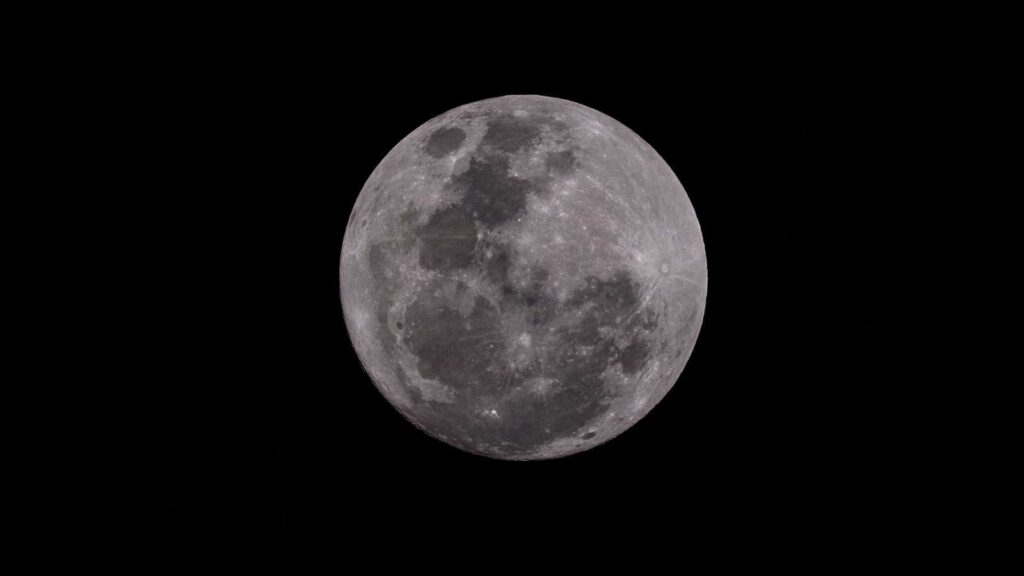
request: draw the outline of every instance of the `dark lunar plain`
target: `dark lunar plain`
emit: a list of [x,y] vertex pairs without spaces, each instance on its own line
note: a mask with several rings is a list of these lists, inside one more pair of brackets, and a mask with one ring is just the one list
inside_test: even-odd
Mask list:
[[[667,14],[464,14],[437,22],[396,9],[392,16],[351,12],[309,19],[271,16],[190,27],[142,23],[75,65],[84,182],[102,249],[93,253],[104,280],[104,378],[120,391],[109,405],[120,414],[104,450],[114,455],[121,530],[104,545],[141,560],[313,561],[357,574],[368,559],[385,574],[397,563],[420,564],[420,574],[499,571],[521,561],[535,574],[555,569],[549,558],[562,558],[574,572],[623,565],[626,573],[908,573],[892,560],[923,511],[914,472],[923,432],[905,415],[924,387],[916,367],[926,353],[910,331],[931,314],[918,297],[927,244],[913,231],[936,198],[922,175],[942,173],[944,157],[920,146],[943,127],[930,102],[904,90],[938,66],[901,40],[900,29],[866,32],[795,26],[793,30],[675,21]],[[609,442],[564,459],[525,462],[497,461],[457,450],[416,430],[379,393],[357,359],[341,312],[338,271],[343,235],[356,197],[381,158],[414,128],[457,105],[509,94],[540,94],[577,102],[615,118],[647,141],[679,176],[699,219],[708,262],[708,292],[702,328],[681,380],[647,416]]]

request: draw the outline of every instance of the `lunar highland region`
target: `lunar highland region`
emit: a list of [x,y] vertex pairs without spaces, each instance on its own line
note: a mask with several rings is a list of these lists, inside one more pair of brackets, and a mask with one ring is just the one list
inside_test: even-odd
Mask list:
[[426,433],[464,451],[500,459],[525,460],[554,458],[583,451],[617,436],[649,412],[679,379],[701,329],[707,288],[707,268],[702,234],[691,202],[667,163],[639,136],[611,117],[574,102],[541,96],[506,96],[463,105],[426,122],[393,148],[369,177],[353,208],[344,237],[340,268],[341,296],[346,324],[357,355],[378,389],[401,414]]

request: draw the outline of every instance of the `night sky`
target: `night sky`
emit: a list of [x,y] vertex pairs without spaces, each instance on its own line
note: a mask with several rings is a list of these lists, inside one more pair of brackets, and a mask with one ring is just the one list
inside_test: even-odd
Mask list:
[[[369,558],[386,574],[393,563],[420,563],[426,573],[524,559],[543,573],[542,558],[551,554],[590,566],[632,565],[631,573],[726,573],[755,569],[825,573],[895,573],[889,562],[918,516],[920,431],[906,415],[922,386],[916,364],[927,352],[910,334],[929,313],[919,281],[929,263],[915,222],[930,218],[920,207],[928,193],[917,174],[943,170],[945,160],[917,145],[940,131],[912,86],[935,71],[925,53],[903,43],[898,29],[820,26],[781,28],[674,21],[666,14],[514,15],[464,13],[443,23],[395,7],[395,14],[346,11],[326,17],[247,15],[181,26],[150,19],[102,45],[80,75],[92,190],[96,190],[104,286],[107,381],[119,389],[114,407],[124,422],[109,449],[124,470],[117,485],[125,503],[126,546],[146,559],[324,559],[331,568],[353,568]],[[668,162],[686,189],[704,231],[709,275],[706,315],[693,355],[674,389],[650,414],[617,439],[560,461],[498,462],[458,451],[416,430],[391,407],[363,371],[348,339],[339,299],[338,268],[345,223],[365,179],[395,143],[426,120],[463,103],[513,93],[563,97],[606,113],[638,133]]]

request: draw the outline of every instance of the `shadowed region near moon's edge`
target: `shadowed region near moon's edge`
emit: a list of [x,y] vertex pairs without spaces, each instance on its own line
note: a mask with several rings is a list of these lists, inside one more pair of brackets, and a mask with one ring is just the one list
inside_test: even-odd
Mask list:
[[389,153],[362,191],[349,221],[342,253],[342,301],[355,348],[383,394],[408,418],[426,432],[464,450],[498,458],[523,459],[550,458],[584,450],[616,436],[645,414],[670,389],[690,354],[702,317],[707,273],[699,227],[684,191],[663,160],[635,135],[606,116],[577,104],[543,97],[506,97],[463,106],[427,123]]

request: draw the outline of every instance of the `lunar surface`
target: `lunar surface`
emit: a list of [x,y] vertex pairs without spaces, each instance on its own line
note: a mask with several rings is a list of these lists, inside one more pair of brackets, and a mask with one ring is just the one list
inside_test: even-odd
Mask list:
[[432,119],[408,135],[387,154],[364,185],[347,224],[340,265],[341,296],[346,324],[357,355],[378,389],[408,420],[430,435],[466,451],[495,458],[519,460],[554,458],[586,450],[617,436],[649,412],[680,378],[703,321],[707,282],[705,250],[697,218],[684,189],[665,161],[635,133],[607,115],[573,102],[541,96],[505,96],[464,105]]

